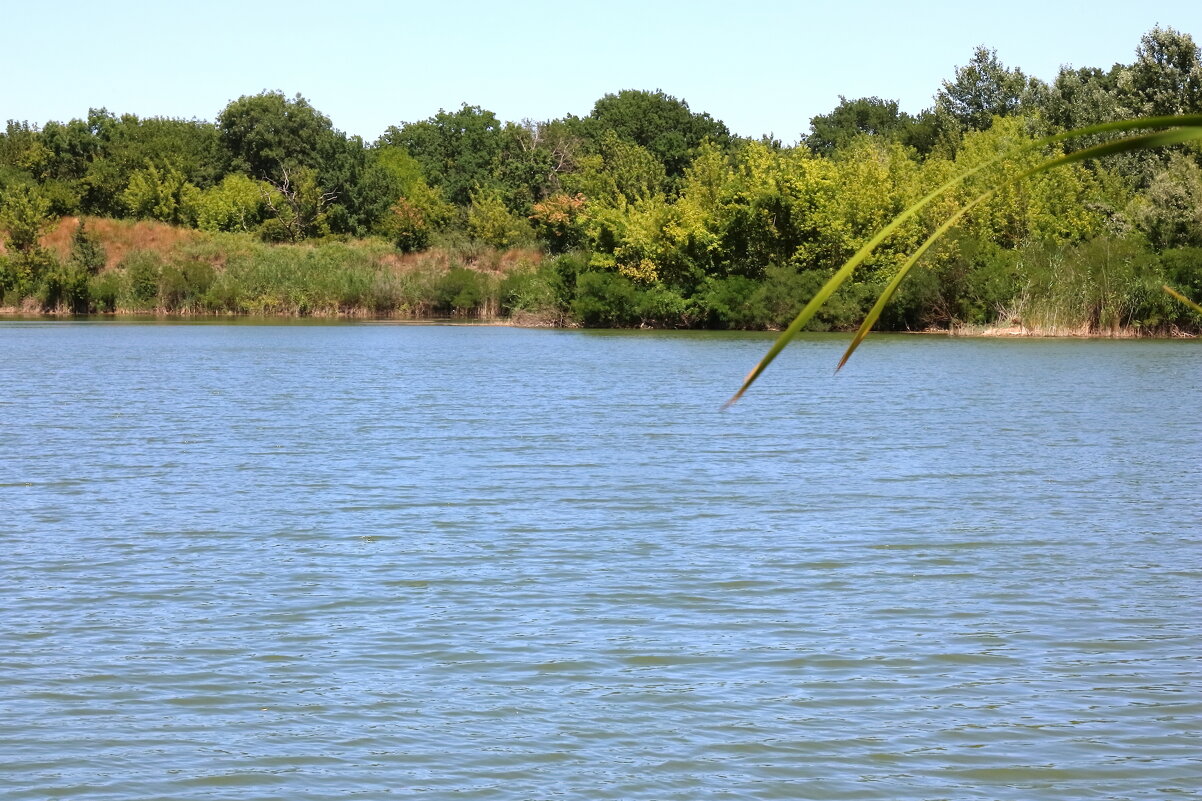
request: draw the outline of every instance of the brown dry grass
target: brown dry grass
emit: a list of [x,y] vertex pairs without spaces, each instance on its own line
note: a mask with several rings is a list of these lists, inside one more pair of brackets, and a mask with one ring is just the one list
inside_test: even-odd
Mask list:
[[544,256],[541,251],[530,249],[515,249],[503,251],[487,250],[471,258],[465,258],[451,250],[438,248],[416,253],[391,252],[380,256],[378,260],[381,265],[398,274],[414,272],[445,272],[455,265],[478,271],[504,275],[524,266],[535,266],[541,263]]
[[1129,339],[1153,336],[1166,336],[1163,332],[1144,330],[1132,327],[1121,327],[1098,329],[1083,324],[1074,326],[1043,326],[1039,325],[1027,326],[1020,325],[1000,326],[970,325],[955,326],[945,332],[952,336],[1007,338],[1016,337],[1049,338]]
[[[137,221],[90,217],[84,217],[85,229],[102,244],[106,253],[106,267],[110,269],[119,264],[131,250],[150,250],[165,254],[202,236],[202,232],[155,221]],[[63,217],[57,224],[42,240],[43,245],[54,252],[61,261],[69,256],[72,237],[80,219],[76,217]]]
[[[165,257],[189,244],[200,241],[208,235],[203,232],[159,222],[124,220],[86,216],[83,220],[87,230],[105,249],[107,270],[116,267],[132,251],[154,251]],[[444,272],[455,266],[503,275],[525,265],[539,265],[545,255],[537,249],[515,249],[503,251],[486,249],[468,256],[446,249],[433,249],[417,253],[383,252],[375,258],[379,264],[397,274],[416,272]],[[66,260],[70,254],[71,240],[80,218],[69,216],[60,219],[42,239],[42,244],[49,249],[61,260]],[[275,247],[316,247],[315,242],[297,244],[282,244]],[[219,271],[224,265],[225,259],[219,256],[210,259]],[[0,242],[0,254],[5,251]]]

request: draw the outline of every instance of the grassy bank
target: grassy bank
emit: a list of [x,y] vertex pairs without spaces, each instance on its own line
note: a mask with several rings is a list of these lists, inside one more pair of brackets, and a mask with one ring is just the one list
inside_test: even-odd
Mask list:
[[[28,253],[0,253],[0,314],[233,315],[419,319],[448,318],[553,326],[690,328],[780,330],[830,274],[770,264],[757,279],[738,275],[704,279],[692,293],[622,275],[585,251],[550,256],[533,249],[495,249],[469,239],[449,239],[421,253],[405,253],[378,239],[328,239],[276,245],[249,234],[204,232],[157,222],[64,217]],[[908,278],[882,318],[882,329],[992,336],[1191,336],[1199,334],[1202,318],[1161,291],[1162,282],[1182,287],[1191,296],[1202,295],[1202,249],[1188,248],[1155,253],[1125,240],[1102,237],[1079,245],[1000,247],[971,238],[951,239]],[[882,274],[847,283],[807,326],[810,330],[851,330],[863,318],[880,288]]]
[[2,313],[76,313],[424,318],[433,316],[494,319],[516,313],[534,317],[540,310],[521,306],[543,258],[534,250],[501,251],[469,244],[455,248],[437,248],[417,254],[401,254],[390,244],[376,240],[322,241],[297,244],[269,244],[247,234],[209,233],[153,222],[87,218],[65,218],[43,238],[37,260],[6,258]]

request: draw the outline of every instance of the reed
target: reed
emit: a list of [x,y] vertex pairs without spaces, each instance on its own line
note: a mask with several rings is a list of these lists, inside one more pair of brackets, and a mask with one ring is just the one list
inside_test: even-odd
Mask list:
[[[904,224],[932,203],[982,171],[1001,168],[1000,177],[991,180],[991,185],[951,212],[900,266],[870,309],[836,367],[836,371],[842,368],[878,320],[884,308],[914,266],[930,248],[972,210],[988,200],[1002,187],[1062,166],[1090,159],[1202,140],[1202,114],[1122,120],[1063,132],[1016,147],[983,164],[958,174],[907,208],[869,240],[843,264],[802,309],[747,376],[741,386],[724,406],[737,402],[779,354],[876,249]],[[1059,154],[1027,168],[1006,166],[1020,163],[1023,157],[1075,139],[1128,133],[1134,131],[1148,132],[1111,139],[1065,154]],[[1169,290],[1176,298],[1185,299],[1180,294]]]

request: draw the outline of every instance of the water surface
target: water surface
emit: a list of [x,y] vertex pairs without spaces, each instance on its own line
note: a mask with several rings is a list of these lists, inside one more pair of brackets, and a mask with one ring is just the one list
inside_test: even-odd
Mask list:
[[756,335],[585,332],[400,325],[175,325],[0,323],[0,794],[6,799],[760,799],[1129,799],[1198,797],[1202,783],[1200,480],[1202,349],[1197,342],[993,341],[874,337],[837,378],[831,371],[846,340],[819,336],[789,348],[739,406],[719,409],[770,340]]

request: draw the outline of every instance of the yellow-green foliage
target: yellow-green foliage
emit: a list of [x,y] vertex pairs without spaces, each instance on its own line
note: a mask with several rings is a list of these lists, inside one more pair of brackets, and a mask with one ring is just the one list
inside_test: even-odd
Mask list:
[[581,156],[578,169],[562,178],[563,189],[569,194],[581,194],[592,203],[620,207],[627,203],[649,198],[661,192],[666,178],[663,165],[646,149],[635,143],[621,139],[611,131],[607,131],[599,138],[597,154]]
[[493,189],[472,191],[467,223],[469,232],[476,238],[490,246],[498,248],[507,248],[527,246],[534,241],[533,231],[528,223],[508,210],[499,192]]
[[256,230],[268,213],[266,200],[274,190],[268,183],[253,180],[239,173],[230,173],[220,183],[202,192],[196,204],[197,226],[204,231],[249,232]]
[[122,197],[125,204],[132,216],[143,219],[151,219],[178,225],[194,225],[197,218],[197,209],[201,194],[198,188],[186,180],[182,172],[170,164],[161,169],[149,161],[145,168],[134,172]]
[[1017,151],[1018,156],[1000,162],[980,173],[951,196],[957,204],[965,202],[986,188],[993,189],[993,197],[970,214],[962,227],[979,238],[1016,248],[1028,240],[1080,242],[1105,231],[1105,218],[1101,211],[1105,204],[1103,186],[1091,171],[1079,163],[1040,173],[1022,181],[1005,181],[1004,177],[1063,154],[1063,148],[1055,146],[1044,149],[1018,149],[1034,141],[1022,119],[1012,117],[998,119],[990,130],[966,133],[952,169],[940,168],[940,174],[961,172],[995,160],[1000,152]]
[[1156,247],[1191,246],[1202,246],[1202,171],[1197,158],[1183,153],[1172,155],[1165,167],[1153,176],[1146,191],[1131,198],[1126,206],[1127,215]]
[[[812,213],[814,240],[803,249],[807,262],[816,267],[832,267],[844,261],[875,233],[920,196],[919,167],[901,145],[864,136],[856,139],[829,161],[821,178],[823,191]],[[921,231],[916,223],[904,227],[886,242],[865,265],[867,273],[898,266],[904,253],[912,249],[920,240]]]

